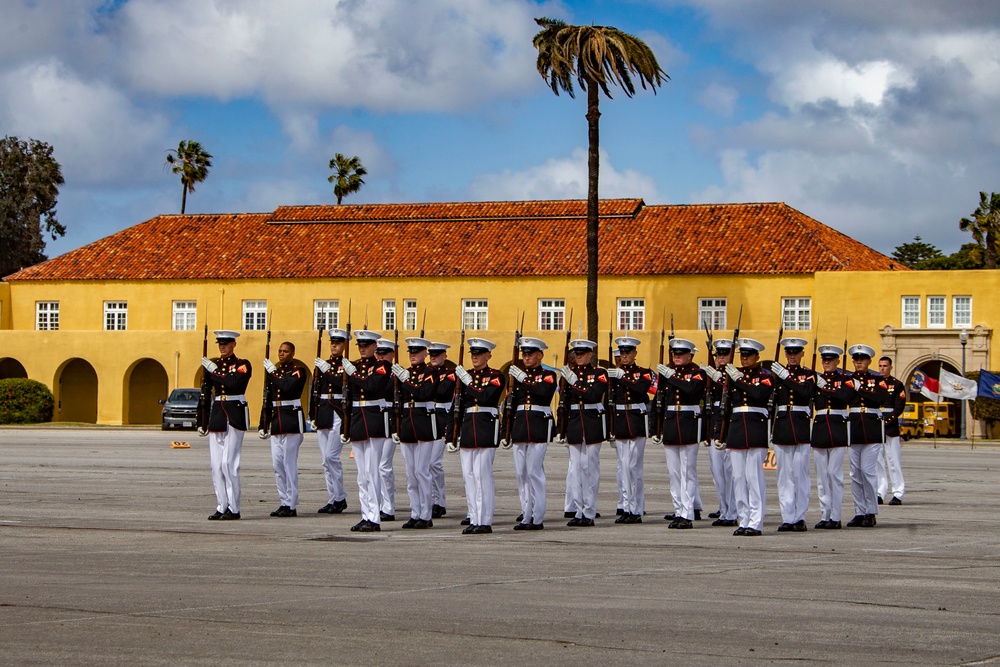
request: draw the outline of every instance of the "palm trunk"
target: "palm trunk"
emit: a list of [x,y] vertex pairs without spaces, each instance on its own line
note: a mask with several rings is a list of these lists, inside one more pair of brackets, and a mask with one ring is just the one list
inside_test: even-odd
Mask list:
[[599,323],[598,300],[598,280],[599,196],[598,192],[599,176],[599,89],[596,82],[588,82],[588,110],[586,115],[588,122],[588,183],[586,244],[587,242],[587,289],[586,298],[587,320],[587,334],[589,340],[597,341]]
[[186,198],[188,187],[186,183],[182,183],[182,204],[181,215],[185,214],[186,206]]

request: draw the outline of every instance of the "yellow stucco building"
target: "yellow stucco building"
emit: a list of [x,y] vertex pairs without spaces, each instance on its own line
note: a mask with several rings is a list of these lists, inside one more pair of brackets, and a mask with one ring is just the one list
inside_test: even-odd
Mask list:
[[[574,338],[585,319],[585,201],[569,201],[283,207],[264,214],[160,216],[10,276],[0,286],[0,377],[30,377],[51,386],[57,401],[55,420],[113,424],[159,424],[160,400],[174,387],[199,386],[204,326],[241,330],[236,353],[251,360],[256,372],[248,391],[252,409],[259,408],[266,321],[272,329],[272,356],[278,343],[289,339],[310,371],[320,325],[373,329],[401,339],[425,329],[425,337],[458,346],[461,328],[499,343],[492,364],[507,364],[516,327],[549,343],[546,363],[559,365],[571,315]],[[905,381],[915,369],[941,365],[960,371],[964,351],[968,370],[999,366],[990,346],[998,278],[995,271],[914,272],[782,203],[647,207],[639,198],[601,202],[599,317],[601,357],[606,357],[609,327],[617,337],[627,330],[642,341],[638,362],[656,365],[662,328],[698,343],[704,361],[705,321],[717,337],[730,335],[742,307],[741,333],[773,348],[782,320],[786,334],[826,343],[866,343],[895,359],[895,374]],[[964,350],[959,331],[969,332]],[[209,357],[218,352],[210,336]]]

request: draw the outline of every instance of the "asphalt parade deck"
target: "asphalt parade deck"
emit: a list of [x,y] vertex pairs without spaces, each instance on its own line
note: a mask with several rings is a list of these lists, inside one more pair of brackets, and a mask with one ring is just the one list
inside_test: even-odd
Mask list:
[[[495,463],[497,509],[493,535],[460,535],[464,506],[458,456],[446,455],[448,514],[427,531],[400,530],[408,508],[401,455],[396,455],[397,519],[375,535],[349,532],[359,518],[354,464],[344,452],[349,508],[343,516],[314,513],[326,500],[315,435],[307,435],[300,454],[300,517],[285,520],[267,516],[278,505],[268,445],[249,433],[242,452],[243,519],[237,522],[208,522],[214,507],[206,441],[191,433],[171,434],[145,429],[0,429],[0,554],[0,663],[12,665],[286,665],[657,664],[696,665],[782,663],[941,665],[1000,663],[1000,531],[997,526],[998,447],[904,445],[905,505],[882,508],[876,529],[812,530],[819,514],[814,489],[806,533],[780,533],[774,473],[770,472],[764,536],[747,538],[699,520],[694,530],[668,530],[662,516],[669,508],[666,467],[658,446],[646,452],[647,517],[641,525],[614,525],[614,451],[602,451],[601,517],[594,528],[567,528],[562,517],[566,451],[551,446],[547,458],[549,512],[544,531],[512,531],[519,510],[510,453],[500,450]],[[698,465],[706,513],[716,506],[704,448]],[[854,515],[848,488],[844,508],[844,521]],[[192,449],[170,449],[171,440],[188,440]]]

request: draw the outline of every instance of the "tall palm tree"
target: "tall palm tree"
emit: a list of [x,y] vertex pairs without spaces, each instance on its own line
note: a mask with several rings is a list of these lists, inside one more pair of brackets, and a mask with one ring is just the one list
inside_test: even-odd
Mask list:
[[573,26],[552,18],[535,18],[541,29],[533,38],[533,44],[538,51],[537,70],[556,95],[562,90],[575,99],[573,79],[587,92],[588,150],[587,243],[587,325],[589,338],[596,341],[598,328],[597,292],[598,272],[598,245],[599,117],[599,89],[610,99],[609,83],[618,85],[629,98],[636,93],[632,78],[636,77],[644,90],[649,85],[655,95],[656,87],[668,81],[669,77],[660,67],[651,49],[641,40],[614,27],[598,26]]
[[975,241],[983,250],[985,269],[997,269],[998,252],[997,243],[1000,239],[1000,193],[991,193],[988,197],[985,192],[980,192],[980,203],[971,218],[962,218],[959,225],[961,231],[970,231]]
[[195,184],[203,182],[207,177],[213,156],[203,149],[200,142],[180,140],[177,150],[169,149],[166,164],[170,166],[173,174],[180,174],[182,185],[182,205],[181,214],[185,214],[187,193],[195,191]]
[[337,205],[341,204],[343,198],[360,190],[361,186],[366,182],[361,178],[368,173],[357,156],[348,158],[338,152],[328,165],[335,173],[328,177],[328,182],[334,183],[334,193],[337,198]]

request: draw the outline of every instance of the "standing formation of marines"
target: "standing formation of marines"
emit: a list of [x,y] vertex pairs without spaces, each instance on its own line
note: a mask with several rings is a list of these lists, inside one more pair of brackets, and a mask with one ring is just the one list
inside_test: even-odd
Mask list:
[[[396,362],[396,344],[367,329],[352,333],[349,328],[329,330],[330,357],[316,358],[309,423],[318,435],[328,498],[318,513],[341,514],[347,507],[340,452],[349,442],[355,462],[361,518],[351,531],[378,532],[382,522],[395,520],[395,487],[392,458],[398,443],[405,463],[410,515],[403,529],[426,529],[447,512],[442,458],[446,449],[459,452],[467,504],[463,534],[492,533],[495,502],[493,468],[497,447],[512,448],[521,513],[513,530],[543,530],[546,511],[545,459],[550,442],[568,446],[566,517],[571,528],[596,525],[601,445],[607,441],[617,450],[619,503],[616,524],[641,523],[645,512],[643,462],[647,440],[664,447],[672,505],[668,528],[691,529],[700,516],[697,464],[699,443],[706,446],[719,505],[711,525],[734,527],[736,536],[760,536],[766,512],[765,457],[773,444],[781,521],[777,532],[805,531],[811,484],[810,453],[814,462],[821,517],[815,529],[840,529],[844,494],[843,459],[848,452],[854,514],[847,527],[874,527],[882,499],[891,493],[891,504],[901,504],[904,490],[898,450],[898,418],[906,401],[904,387],[891,374],[891,359],[879,359],[879,374],[868,369],[876,353],[870,346],[816,345],[822,368],[802,365],[807,340],[792,337],[779,340],[785,361],[760,362],[763,345],[754,339],[709,340],[709,364],[697,365],[695,343],[670,336],[668,361],[650,369],[635,364],[639,340],[625,335],[614,340],[616,362],[606,369],[594,363],[596,342],[583,339],[567,341],[566,364],[555,370],[542,364],[548,345],[540,339],[516,336],[515,358],[505,374],[489,365],[496,343],[480,337],[467,340],[471,368],[447,360],[448,345],[418,337],[406,338],[409,367]],[[208,435],[217,505],[209,520],[240,519],[239,464],[243,433],[250,428],[245,389],[253,373],[250,361],[235,356],[237,331],[215,331],[221,357],[201,360],[205,370],[198,431]],[[297,517],[299,448],[306,430],[301,398],[306,384],[306,369],[294,362],[295,346],[286,341],[278,348],[279,364],[263,359],[267,389],[260,436],[270,439],[279,506],[270,516]],[[352,337],[357,345],[358,361],[349,361],[345,351]],[[838,367],[849,355],[855,364],[853,373]]]

